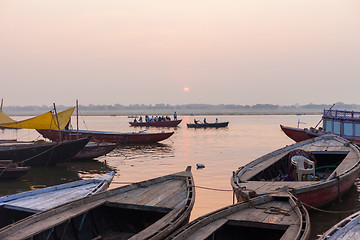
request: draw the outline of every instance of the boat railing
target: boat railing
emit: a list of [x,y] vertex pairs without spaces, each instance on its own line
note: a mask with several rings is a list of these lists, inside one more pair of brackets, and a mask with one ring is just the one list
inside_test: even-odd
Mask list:
[[324,109],[323,116],[323,118],[327,119],[331,118],[334,119],[343,119],[356,120],[360,120],[360,112],[351,111],[343,110],[328,110]]

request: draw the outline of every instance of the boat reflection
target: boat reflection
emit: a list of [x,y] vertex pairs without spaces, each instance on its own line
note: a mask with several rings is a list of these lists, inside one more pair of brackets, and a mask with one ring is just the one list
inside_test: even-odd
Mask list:
[[136,145],[120,146],[113,151],[109,154],[108,153],[108,157],[119,157],[129,159],[134,159],[148,157],[154,158],[173,157],[174,155],[173,147],[171,145],[159,143],[154,143],[156,144]]

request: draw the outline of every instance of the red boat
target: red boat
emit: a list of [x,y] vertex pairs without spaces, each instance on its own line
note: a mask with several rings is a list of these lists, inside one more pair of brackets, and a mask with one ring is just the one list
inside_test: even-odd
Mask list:
[[309,139],[313,137],[317,137],[313,134],[308,134],[309,130],[305,128],[301,129],[301,128],[290,127],[282,125],[280,125],[281,130],[290,138],[294,140],[296,142],[300,142]]
[[[103,131],[99,131],[79,130],[78,132],[75,130],[61,130],[61,139],[76,139],[81,137],[90,136],[92,137],[90,141],[97,142],[109,142],[121,144],[140,144],[153,143],[161,141],[166,139],[173,135],[174,132],[149,133],[143,132],[136,132],[126,133]],[[53,141],[58,141],[59,137],[59,130],[42,130],[38,129],[37,131],[45,138],[47,138]]]
[[155,127],[175,127],[179,125],[182,120],[182,119],[178,120],[174,120],[162,121],[158,121],[140,122],[129,122],[130,125],[134,127],[150,127],[148,126]]
[[360,155],[359,148],[350,142],[342,138],[335,135],[325,135],[300,142],[280,149],[265,155],[249,163],[233,172],[231,183],[236,197],[238,201],[243,201],[251,198],[285,190],[290,192],[296,196],[307,208],[319,207],[337,199],[343,194],[350,189],[359,175],[360,171]]

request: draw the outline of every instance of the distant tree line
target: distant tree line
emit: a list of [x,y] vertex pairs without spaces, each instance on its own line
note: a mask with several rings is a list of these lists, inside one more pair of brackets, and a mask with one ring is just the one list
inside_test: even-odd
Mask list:
[[[146,112],[155,112],[161,110],[164,112],[180,111],[185,110],[189,112],[193,110],[195,112],[200,110],[204,112],[209,111],[215,112],[218,110],[230,112],[238,112],[244,111],[248,112],[255,111],[260,111],[262,110],[267,112],[278,111],[287,111],[310,110],[319,110],[320,113],[324,109],[330,108],[333,104],[311,104],[301,105],[298,104],[283,106],[279,105],[267,104],[243,105],[229,104],[220,104],[216,105],[208,104],[184,104],[180,105],[160,104],[149,105],[141,104],[137,104],[123,105],[119,104],[109,105],[80,105],[79,107],[80,111],[89,113],[94,112],[101,112],[105,113],[118,112],[128,113],[139,112],[139,113]],[[53,106],[41,105],[43,106],[3,106],[3,112],[10,114],[25,114],[32,113],[37,114],[53,110]],[[346,104],[341,102],[337,102],[334,107],[334,109],[356,110],[360,109],[360,105],[354,104]],[[55,107],[57,107],[57,112],[69,108],[74,106],[66,106],[60,105]]]

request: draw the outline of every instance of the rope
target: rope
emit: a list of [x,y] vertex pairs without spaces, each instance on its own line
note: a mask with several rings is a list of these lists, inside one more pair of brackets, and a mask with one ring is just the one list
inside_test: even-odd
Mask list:
[[356,212],[360,210],[360,208],[350,210],[340,211],[333,211],[321,209],[315,207],[305,203],[301,202],[303,205],[313,209],[317,211],[323,212],[326,213],[338,214],[345,213],[351,213]]
[[[48,153],[46,152],[51,151],[59,145],[61,144],[59,143],[58,143],[52,147],[51,148],[44,151],[38,154],[28,158],[22,161],[17,162],[22,164],[32,159],[42,155],[43,154]],[[50,156],[47,162],[47,164],[50,159],[52,157]]]

